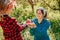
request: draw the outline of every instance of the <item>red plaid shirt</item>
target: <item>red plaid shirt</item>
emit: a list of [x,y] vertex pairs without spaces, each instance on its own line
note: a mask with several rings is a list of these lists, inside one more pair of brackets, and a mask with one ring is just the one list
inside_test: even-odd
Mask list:
[[0,20],[0,26],[1,26],[3,30],[3,34],[5,38],[5,40],[22,40],[22,38],[20,34],[20,33],[25,27],[22,25],[18,25],[15,19],[8,17],[4,18],[4,21],[1,22]]

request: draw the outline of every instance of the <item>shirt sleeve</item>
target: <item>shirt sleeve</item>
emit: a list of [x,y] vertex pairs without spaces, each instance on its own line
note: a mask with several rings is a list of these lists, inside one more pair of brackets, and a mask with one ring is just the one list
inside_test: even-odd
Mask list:
[[20,32],[27,27],[26,26],[26,25],[21,24],[17,23],[18,22],[14,19],[13,18],[14,21],[13,26],[14,24],[16,28],[17,27],[19,31]]
[[20,32],[26,28],[26,26],[22,24],[22,25],[17,23],[18,27],[18,29]]
[[[34,34],[34,28],[30,28],[30,35],[33,36]],[[31,22],[34,22],[34,19],[32,19]]]
[[30,35],[33,36],[34,34],[34,28],[30,28]]

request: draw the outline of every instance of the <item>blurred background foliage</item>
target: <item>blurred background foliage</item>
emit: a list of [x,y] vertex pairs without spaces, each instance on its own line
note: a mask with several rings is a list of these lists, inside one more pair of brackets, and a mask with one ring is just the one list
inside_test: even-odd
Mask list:
[[[15,17],[19,23],[23,23],[25,20],[35,18],[35,16],[36,8],[40,7],[44,7],[46,10],[48,14],[47,19],[51,22],[51,26],[48,30],[48,33],[51,40],[60,40],[60,0],[16,0],[17,4],[17,6],[13,8],[11,15],[11,17]],[[29,32],[30,29],[28,27],[22,31],[21,34],[22,34],[23,40],[33,40],[33,36],[30,35]],[[3,33],[2,35],[3,32],[1,27],[0,29],[0,34],[1,32],[0,36],[0,40],[4,40]]]

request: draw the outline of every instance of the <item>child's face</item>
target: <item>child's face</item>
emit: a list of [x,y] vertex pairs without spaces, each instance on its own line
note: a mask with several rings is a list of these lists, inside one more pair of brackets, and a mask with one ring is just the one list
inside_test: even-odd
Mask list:
[[11,13],[13,6],[13,4],[11,4],[7,6],[6,5],[5,9],[0,11],[0,15],[1,13],[2,15],[5,14],[9,15]]
[[38,10],[37,9],[36,14],[37,19],[40,19],[44,17],[44,16],[41,11],[42,10]]
[[13,4],[9,4],[11,5],[8,5],[6,13],[7,14],[9,15],[11,13],[13,6]]

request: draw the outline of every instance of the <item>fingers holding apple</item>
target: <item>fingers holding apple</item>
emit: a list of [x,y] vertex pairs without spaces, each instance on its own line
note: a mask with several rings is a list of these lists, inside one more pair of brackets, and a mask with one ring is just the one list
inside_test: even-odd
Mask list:
[[33,28],[37,27],[36,26],[34,22],[33,24],[29,18],[27,21],[26,19],[26,25],[27,23],[28,27]]
[[29,26],[27,27],[34,28],[37,26],[33,23],[28,23],[27,25]]

